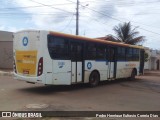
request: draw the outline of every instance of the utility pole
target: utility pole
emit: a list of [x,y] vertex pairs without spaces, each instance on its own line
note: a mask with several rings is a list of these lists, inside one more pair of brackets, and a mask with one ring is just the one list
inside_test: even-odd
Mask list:
[[77,4],[76,13],[76,35],[79,35],[79,0],[77,0]]

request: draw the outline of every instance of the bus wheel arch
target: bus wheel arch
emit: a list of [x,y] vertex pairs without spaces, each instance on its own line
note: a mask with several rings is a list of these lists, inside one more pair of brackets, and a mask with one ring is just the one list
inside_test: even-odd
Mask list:
[[136,68],[132,69],[135,70],[136,76],[137,74],[137,69]]
[[94,70],[90,73],[89,80],[89,85],[92,87],[94,87],[98,85],[100,81],[100,74],[98,70]]
[[137,69],[135,68],[133,68],[131,74],[130,78],[128,79],[133,80],[135,80],[135,76],[137,75]]

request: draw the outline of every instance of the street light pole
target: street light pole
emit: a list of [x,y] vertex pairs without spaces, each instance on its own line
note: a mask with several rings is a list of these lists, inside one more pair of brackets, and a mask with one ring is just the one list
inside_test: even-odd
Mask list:
[[79,0],[77,0],[77,4],[76,13],[76,35],[79,35]]

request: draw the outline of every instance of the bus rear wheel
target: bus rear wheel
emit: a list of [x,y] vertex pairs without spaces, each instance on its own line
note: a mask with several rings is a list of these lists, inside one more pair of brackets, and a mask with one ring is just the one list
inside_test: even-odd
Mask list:
[[89,80],[89,84],[92,88],[93,87],[97,86],[100,80],[100,77],[98,72],[97,71],[93,71],[90,75]]
[[133,68],[131,75],[130,80],[135,80],[136,72],[135,68],[134,70]]

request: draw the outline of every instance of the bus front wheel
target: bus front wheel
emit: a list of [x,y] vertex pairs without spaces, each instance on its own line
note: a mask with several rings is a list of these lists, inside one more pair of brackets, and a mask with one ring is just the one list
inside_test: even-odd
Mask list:
[[91,87],[93,87],[97,86],[100,80],[100,77],[98,72],[97,71],[93,71],[90,75],[89,79],[89,83]]

